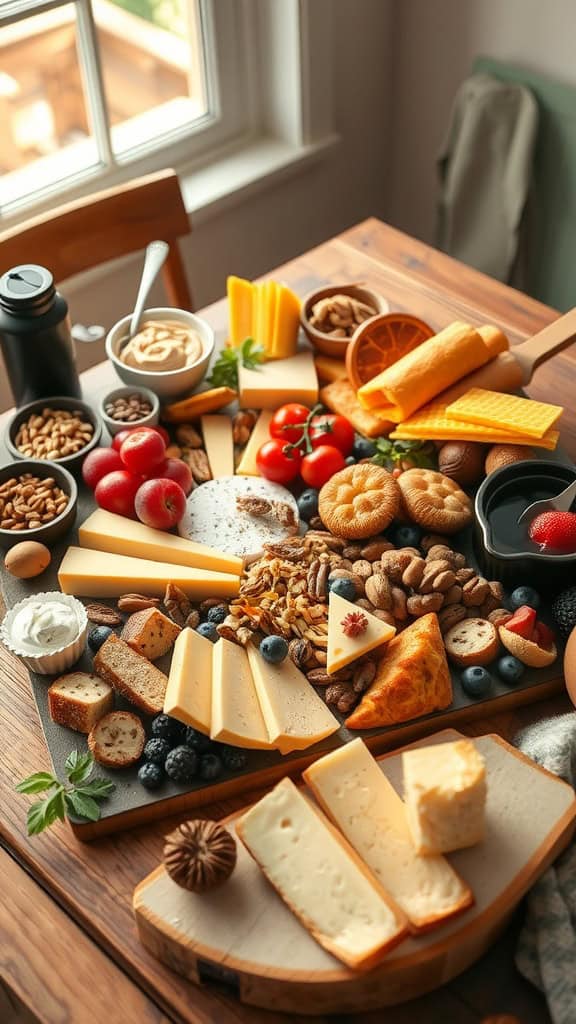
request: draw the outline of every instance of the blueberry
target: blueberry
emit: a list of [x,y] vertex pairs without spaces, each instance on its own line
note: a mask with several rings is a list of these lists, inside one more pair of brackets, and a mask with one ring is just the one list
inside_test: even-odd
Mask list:
[[345,462],[346,466],[356,465],[356,460],[353,455],[350,455],[346,457]]
[[166,759],[171,750],[171,746],[168,740],[158,737],[154,737],[145,744],[143,756],[146,762],[154,763],[158,765],[163,766]]
[[248,760],[247,752],[242,749],[230,746],[223,746],[219,752],[221,758],[225,767],[232,771],[239,771],[246,767]]
[[502,679],[507,683],[514,684],[518,682],[522,677],[525,671],[525,665],[515,657],[511,655],[506,655],[499,659],[497,663],[497,670]]
[[187,727],[186,729],[184,742],[186,746],[192,749],[198,754],[206,753],[214,747],[214,742],[207,736],[201,733],[192,727]]
[[462,688],[471,697],[477,698],[485,696],[490,691],[492,684],[492,676],[483,666],[470,666],[463,671],[461,677]]
[[346,578],[337,578],[330,583],[329,588],[330,592],[333,592],[343,599],[350,601],[355,601],[356,597],[356,588],[353,580]]
[[209,609],[206,616],[206,621],[217,625],[223,623],[228,613],[228,609],[226,605],[218,605]]
[[179,783],[191,783],[197,774],[198,766],[198,754],[187,746],[178,746],[170,751],[166,759],[164,767],[167,775],[172,780]]
[[265,660],[272,664],[279,664],[287,657],[288,651],[288,645],[286,641],[283,637],[276,635],[272,635],[264,638],[260,645],[260,652]]
[[376,445],[371,441],[363,437],[357,436],[354,443],[352,451],[354,458],[358,461],[362,459],[371,458],[377,451]]
[[151,726],[152,736],[166,740],[172,746],[182,742],[183,735],[185,727],[179,721],[164,714],[160,714],[153,719]]
[[108,626],[99,626],[92,630],[88,637],[88,644],[92,650],[92,651],[97,652],[104,643],[113,632],[112,628]]
[[419,527],[412,525],[398,525],[393,532],[393,541],[397,547],[418,547],[420,541],[423,533]]
[[318,491],[314,489],[306,489],[301,494],[297,501],[300,517],[306,522],[318,514]]
[[541,601],[539,594],[532,587],[526,586],[522,586],[515,589],[511,594],[509,600],[509,608],[514,611],[524,605],[527,605],[537,610],[540,605]]
[[223,766],[221,758],[214,753],[208,753],[203,755],[200,759],[199,776],[206,781],[211,781],[219,777],[222,772]]
[[196,631],[202,636],[214,643],[220,638],[215,623],[210,621],[202,622],[196,627]]
[[146,789],[151,790],[157,789],[162,783],[164,775],[163,771],[160,765],[152,762],[142,764],[138,771],[138,780]]

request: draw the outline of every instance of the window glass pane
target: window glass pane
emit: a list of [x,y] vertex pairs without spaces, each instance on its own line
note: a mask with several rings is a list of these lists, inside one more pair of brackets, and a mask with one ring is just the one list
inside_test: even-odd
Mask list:
[[71,3],[5,26],[0,31],[0,208],[52,187],[98,164],[97,148],[91,129],[78,58],[75,6]]
[[149,146],[166,134],[190,125],[204,117],[208,112],[205,85],[205,71],[199,10],[197,0],[93,0],[93,8],[97,27],[104,82],[112,130],[113,150],[119,154],[143,146]]

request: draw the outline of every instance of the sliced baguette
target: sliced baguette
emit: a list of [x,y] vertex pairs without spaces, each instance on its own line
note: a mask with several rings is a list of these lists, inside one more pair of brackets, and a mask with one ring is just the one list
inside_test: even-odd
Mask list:
[[159,670],[140,654],[132,650],[127,643],[112,633],[95,656],[93,663],[95,671],[118,692],[140,709],[150,714],[162,713],[168,679],[166,675]]
[[96,761],[105,766],[113,768],[121,768],[130,766],[136,763],[142,754],[146,740],[145,730],[138,716],[130,712],[122,711],[117,711],[106,715],[94,726],[88,735],[88,746]]
[[60,677],[53,682],[48,690],[48,707],[50,716],[55,723],[88,734],[97,721],[114,709],[114,689],[105,681],[93,673],[73,672]]

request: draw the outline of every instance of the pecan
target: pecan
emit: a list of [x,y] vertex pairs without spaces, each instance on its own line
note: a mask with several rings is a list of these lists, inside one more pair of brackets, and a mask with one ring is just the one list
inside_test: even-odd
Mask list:
[[489,588],[488,581],[481,577],[475,576],[463,585],[462,592],[462,601],[465,607],[473,608],[478,608],[487,599],[489,592]]
[[173,458],[180,459],[182,455],[182,448],[178,445],[171,444],[167,446],[165,452],[165,458]]
[[383,553],[387,551],[394,550],[394,545],[389,541],[385,539],[375,539],[364,546],[360,552],[360,556],[368,561],[373,562],[380,559]]
[[189,614],[186,619],[184,625],[189,628],[194,629],[197,627],[200,621],[200,616],[199,612],[194,608]]
[[453,570],[464,568],[466,564],[465,556],[445,545],[441,544],[437,544],[432,546],[427,552],[427,561],[440,560],[446,561]]
[[330,550],[341,552],[347,546],[347,542],[345,538],[335,536],[328,531],[324,530],[309,529],[304,538],[306,544],[321,542],[325,544]]
[[476,577],[476,573],[474,569],[467,567],[463,567],[456,570],[455,575],[456,582],[461,585],[465,584],[471,580]]
[[399,584],[402,580],[402,576],[404,572],[410,564],[414,556],[406,549],[400,549],[398,550],[392,550],[384,552],[381,558],[382,569],[393,583]]
[[313,656],[313,648],[311,642],[305,639],[295,639],[289,642],[289,655],[296,666],[302,669],[310,662]]
[[457,604],[461,603],[462,597],[462,587],[458,584],[453,584],[444,594],[444,605],[447,606],[453,604]]
[[202,437],[192,425],[188,424],[182,424],[176,428],[176,438],[178,442],[183,448],[194,449],[198,449],[203,447]]
[[345,558],[350,560],[353,562],[360,558],[362,550],[360,545],[351,545],[343,548],[342,554]]
[[410,596],[407,600],[407,610],[409,614],[418,617],[431,612],[438,611],[442,606],[444,598],[442,594],[438,593],[431,593],[422,595],[418,594]]
[[490,581],[489,586],[490,592],[493,597],[498,599],[500,607],[504,599],[504,589],[502,583],[498,581]]
[[198,448],[188,450],[183,452],[182,459],[190,468],[194,481],[199,484],[212,480],[212,475],[207,455],[204,449]]
[[234,415],[232,419],[232,428],[234,445],[245,445],[251,434],[257,419],[257,413],[252,410],[242,410]]
[[236,499],[236,505],[239,511],[242,511],[256,517],[263,517],[268,515],[275,519],[282,525],[295,529],[297,528],[297,523],[296,516],[292,507],[287,502],[273,501],[252,496],[238,496]]
[[267,553],[279,558],[289,561],[297,562],[301,560],[303,553],[303,546],[301,542],[301,538],[289,538],[285,541],[276,543],[267,543],[263,545],[264,549]]
[[502,607],[496,609],[489,613],[488,620],[497,627],[505,625],[512,617],[512,613],[507,609]]
[[407,567],[402,574],[402,583],[407,587],[418,589],[421,583],[426,567],[426,563],[422,557],[412,557]]
[[371,562],[365,559],[359,559],[354,562],[352,566],[352,572],[361,577],[365,581],[372,576],[372,567]]
[[158,606],[161,601],[155,597],[149,597],[138,594],[124,594],[119,597],[117,602],[118,610],[131,613]]
[[367,579],[365,585],[366,596],[371,603],[378,609],[390,611],[392,607],[392,594],[390,582],[385,574],[376,574]]
[[353,670],[348,666],[334,673],[329,674],[325,668],[318,668],[310,670],[306,673],[308,681],[315,686],[327,686],[334,683],[346,682],[351,679]]
[[240,639],[238,635],[238,630],[234,629],[230,626],[223,623],[217,625],[216,629],[220,637],[240,645]]
[[405,592],[401,588],[394,586],[391,588],[392,608],[392,613],[395,620],[404,621],[408,618],[407,607],[407,598]]
[[325,694],[326,703],[336,707],[339,712],[343,714],[348,714],[357,702],[358,696],[353,687],[348,683],[335,683],[327,687]]
[[455,603],[439,609],[438,616],[438,621],[442,633],[447,632],[453,626],[457,624],[467,617],[467,612],[463,605]]
[[192,605],[186,594],[178,587],[172,583],[168,583],[164,597],[163,602],[169,616],[177,625],[184,626],[186,621],[192,610]]
[[123,622],[122,616],[116,611],[108,606],[96,603],[89,603],[85,608],[88,620],[96,624],[112,626],[117,625]]
[[371,685],[376,675],[376,661],[367,661],[358,666],[355,671],[353,677],[353,688],[356,693],[362,693]]

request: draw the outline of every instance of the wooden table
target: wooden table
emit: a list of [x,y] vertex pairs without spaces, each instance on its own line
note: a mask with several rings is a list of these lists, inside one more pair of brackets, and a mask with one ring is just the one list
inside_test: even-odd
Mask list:
[[[244,1007],[221,990],[195,987],[150,957],[138,942],[131,911],[132,888],[159,862],[163,835],[179,821],[175,818],[83,845],[60,823],[45,834],[28,840],[25,825],[27,800],[14,793],[14,783],[29,773],[50,767],[26,673],[8,653],[0,649],[0,841],[5,847],[0,869],[7,890],[0,911],[0,972],[6,1004],[24,1008],[23,1020],[101,1022],[163,1021],[229,1024],[288,1024],[288,1016]],[[392,310],[407,310],[439,329],[455,319],[500,325],[514,344],[537,332],[557,315],[555,311],[456,262],[372,218],[272,272],[302,295],[322,283],[362,281],[388,297]],[[546,1024],[550,1021],[543,998],[514,971],[513,958],[515,935],[513,927],[483,960],[445,988],[411,1004],[385,1011],[387,1024],[404,1024],[421,1020],[431,1024],[474,1024],[490,1014],[515,1013],[523,1024]],[[563,441],[571,456],[576,458],[576,407],[570,408],[576,376],[576,351],[568,350],[540,369],[529,391],[532,396],[564,404]],[[470,735],[493,731],[509,739],[522,724],[571,708],[566,697],[562,696],[465,727]],[[113,381],[113,371],[104,363],[83,374],[84,392],[92,394]],[[223,338],[226,322],[226,305],[220,301],[202,312]],[[220,818],[248,802],[246,796],[205,808],[205,816]],[[375,1024],[384,1018],[381,1012],[337,1017],[351,1024]]]

